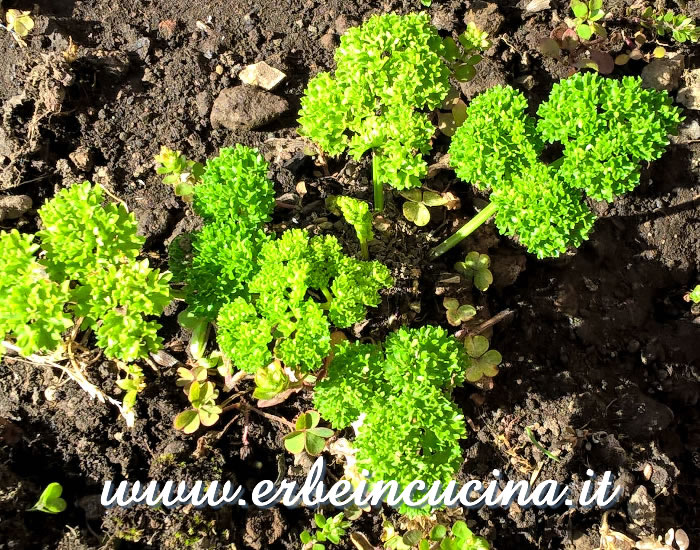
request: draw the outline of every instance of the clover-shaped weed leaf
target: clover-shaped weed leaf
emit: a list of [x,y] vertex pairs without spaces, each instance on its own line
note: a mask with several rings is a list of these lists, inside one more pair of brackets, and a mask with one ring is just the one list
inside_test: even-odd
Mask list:
[[476,382],[484,376],[493,377],[499,373],[498,366],[502,360],[501,354],[495,350],[489,350],[489,343],[488,339],[480,335],[467,336],[464,342],[465,348],[471,359],[471,364],[466,371],[466,379],[470,382]]
[[467,253],[465,261],[455,263],[454,267],[457,272],[463,275],[468,282],[472,282],[476,288],[485,292],[493,281],[493,275],[489,269],[490,265],[490,257],[486,254],[481,254],[475,251]]
[[55,514],[62,512],[66,509],[67,505],[66,501],[61,496],[63,488],[59,483],[53,482],[46,487],[40,496],[38,502],[28,511],[38,511],[46,513]]
[[175,417],[174,424],[175,429],[180,430],[187,434],[194,433],[199,428],[200,424],[199,415],[197,411],[193,409],[189,409],[180,413]]
[[430,213],[426,205],[423,201],[423,192],[419,189],[411,189],[400,193],[407,200],[403,205],[403,213],[405,218],[420,227],[422,227],[428,224],[430,220]]
[[17,34],[20,37],[25,37],[34,29],[34,22],[29,11],[22,11],[15,9],[8,9],[6,12],[6,20],[8,29],[12,32]]
[[476,315],[476,310],[473,306],[468,304],[460,306],[459,301],[454,298],[445,298],[443,301],[443,305],[446,309],[446,314],[449,325],[458,326],[462,323],[468,321]]
[[193,382],[202,382],[206,381],[208,373],[206,368],[202,366],[196,366],[190,369],[183,367],[178,368],[177,372],[179,377],[176,382],[177,387],[182,387],[186,395],[189,395],[190,389]]
[[307,411],[299,416],[295,424],[295,430],[284,437],[284,444],[286,449],[293,454],[298,454],[304,451],[311,456],[316,456],[321,454],[325,447],[326,439],[332,437],[334,433],[330,428],[318,427],[320,419],[320,414],[315,411]]

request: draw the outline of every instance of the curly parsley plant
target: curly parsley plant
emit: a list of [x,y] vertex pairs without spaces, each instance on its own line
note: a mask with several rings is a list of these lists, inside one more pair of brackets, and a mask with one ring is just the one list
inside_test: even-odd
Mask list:
[[[666,92],[643,89],[639,78],[626,77],[621,80],[606,79],[595,73],[579,73],[554,85],[548,100],[538,107],[539,120],[530,116],[526,99],[520,92],[508,86],[495,87],[476,98],[468,107],[466,121],[455,134],[450,149],[450,162],[459,178],[491,193],[491,202],[457,232],[431,252],[436,257],[452,248],[493,215],[500,232],[517,238],[525,247],[540,258],[557,256],[571,247],[577,247],[586,239],[596,218],[583,201],[585,196],[610,202],[617,196],[635,188],[640,183],[640,164],[660,158],[669,142],[669,135],[675,132],[681,119],[680,112]],[[546,142],[563,146],[563,156],[548,165],[539,159]]]
[[336,70],[334,74],[322,72],[310,80],[302,101],[299,134],[311,139],[327,154],[335,156],[347,150],[354,159],[359,159],[368,151],[373,150],[373,175],[376,210],[383,210],[383,184],[399,190],[418,187],[428,168],[422,156],[430,150],[434,128],[424,110],[436,109],[448,93],[450,71],[443,59],[444,49],[442,40],[424,12],[406,15],[388,14],[374,16],[361,26],[349,29],[341,38],[341,42],[335,54]]
[[170,247],[170,264],[176,281],[184,283],[189,316],[206,321],[215,321],[221,306],[240,296],[248,297],[247,284],[257,270],[257,258],[262,244],[269,239],[262,226],[270,220],[274,205],[274,185],[267,177],[268,166],[259,151],[239,144],[232,148],[223,148],[218,157],[210,159],[206,164],[200,182],[193,186],[192,208],[205,220],[203,227],[192,234],[181,236]]
[[106,357],[128,362],[147,356],[161,347],[163,341],[157,334],[160,325],[148,317],[159,315],[170,301],[169,273],[162,273],[149,267],[148,260],[137,260],[145,238],[137,235],[137,222],[122,204],[103,203],[103,189],[85,182],[62,190],[39,210],[42,228],[36,235],[22,235],[16,231],[0,232],[0,248],[3,252],[3,261],[0,267],[0,336],[11,335],[24,355],[54,351],[62,344],[64,331],[79,322],[81,329],[92,329]]
[[461,384],[470,359],[458,341],[440,327],[426,326],[419,329],[400,329],[389,336],[383,346],[368,344],[343,342],[338,345],[325,377],[315,385],[314,406],[335,429],[342,429],[361,418],[361,423],[355,441],[358,465],[370,472],[372,481],[396,480],[402,487],[416,479],[421,479],[429,485],[436,481],[449,482],[463,461],[459,440],[467,437],[462,414],[450,398],[453,388]]
[[231,359],[234,366],[249,373],[255,373],[277,359],[285,366],[303,375],[320,369],[331,348],[331,325],[343,329],[365,318],[367,307],[376,307],[380,302],[379,290],[391,286],[392,280],[388,268],[381,263],[358,260],[344,254],[336,238],[331,236],[310,237],[306,231],[294,229],[287,231],[278,239],[264,243],[257,259],[258,270],[248,285],[249,298],[240,296],[222,307],[219,314],[217,340],[224,355]]

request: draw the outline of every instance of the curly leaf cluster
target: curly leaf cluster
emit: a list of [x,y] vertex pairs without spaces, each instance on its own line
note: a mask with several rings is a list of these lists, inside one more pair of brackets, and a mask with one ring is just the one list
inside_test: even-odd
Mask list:
[[442,60],[443,46],[441,39],[425,13],[404,15],[388,14],[374,16],[361,26],[349,29],[342,37],[335,55],[336,74],[321,73],[311,79],[303,98],[299,121],[301,134],[313,140],[326,153],[335,156],[349,148],[349,153],[358,159],[368,150],[374,150],[377,157],[375,163],[378,181],[402,190],[418,186],[428,167],[422,157],[429,149],[434,129],[423,109],[433,109],[441,103],[449,89],[449,69]]
[[559,170],[561,177],[596,200],[612,201],[616,196],[632,190],[639,184],[639,166],[642,161],[652,161],[660,157],[669,143],[669,134],[674,133],[681,119],[680,110],[674,106],[667,92],[643,89],[639,77],[625,77],[621,81],[603,78],[596,73],[587,73],[563,80],[554,86],[547,101],[538,108],[538,130],[544,140],[551,143],[560,142],[564,147],[564,161]]
[[[291,229],[282,234],[280,238],[263,243],[258,258],[258,270],[248,285],[249,299],[240,298],[222,307],[218,317],[218,341],[223,353],[230,358],[236,367],[251,373],[277,359],[290,368],[303,372],[311,372],[319,369],[331,346],[330,333],[331,324],[343,329],[365,318],[367,306],[377,306],[380,300],[379,291],[393,283],[387,267],[377,262],[365,262],[344,255],[336,238],[331,236],[310,237],[305,230]],[[317,301],[314,297],[325,298],[325,303]]]
[[34,236],[20,234],[16,229],[9,232],[0,232],[0,248],[3,252],[3,259],[0,263],[0,294],[4,297],[0,302],[0,338],[9,333],[13,335],[19,348],[25,356],[41,351],[51,351],[57,348],[61,342],[63,332],[73,324],[72,316],[64,311],[64,305],[70,298],[69,280],[60,284],[49,279],[42,265],[37,261],[35,254],[40,246],[33,244]]
[[175,280],[186,283],[188,310],[195,316],[211,321],[215,320],[222,305],[238,297],[248,297],[247,285],[258,269],[257,258],[263,243],[270,239],[261,226],[270,219],[274,206],[274,185],[267,177],[268,165],[257,150],[239,144],[234,148],[221,149],[219,156],[208,160],[201,182],[194,187],[193,208],[205,220],[202,229],[174,240],[169,249],[170,264]]
[[448,482],[462,462],[459,440],[466,437],[463,417],[458,408],[450,399],[450,393],[469,365],[469,359],[460,343],[440,327],[427,326],[419,329],[400,329],[389,336],[384,346],[343,342],[336,348],[326,376],[315,385],[314,405],[335,428],[342,429],[364,414],[355,442],[358,464],[370,471],[374,480],[395,480],[404,485],[415,479]]
[[[539,107],[537,121],[527,114],[527,102],[523,94],[510,87],[495,87],[478,97],[469,105],[465,123],[455,133],[450,148],[450,162],[461,179],[492,192],[491,199],[498,208],[495,222],[502,233],[517,237],[528,250],[540,257],[555,257],[586,239],[595,218],[583,202],[584,194],[598,200],[612,201],[617,195],[634,189],[639,183],[640,163],[658,158],[669,143],[668,135],[675,132],[681,119],[679,109],[673,106],[667,92],[641,89],[641,79],[628,77],[619,81],[602,77],[596,73],[579,73],[554,85],[548,100]],[[563,147],[563,157],[547,166],[539,159],[544,143],[560,143]]]
[[39,249],[31,235],[22,236],[15,231],[0,237],[9,257],[3,266],[4,277],[0,286],[11,285],[2,294],[10,297],[0,307],[9,309],[0,316],[0,333],[12,333],[24,354],[53,350],[60,344],[63,332],[78,318],[83,318],[82,328],[90,328],[96,333],[97,341],[107,357],[130,361],[144,357],[160,348],[162,341],[157,334],[160,324],[146,320],[148,316],[159,315],[170,301],[169,275],[150,268],[147,260],[137,261],[143,238],[137,235],[137,222],[122,204],[102,204],[103,189],[86,182],[63,190],[38,211],[43,227],[37,234],[45,254],[45,258],[38,262],[33,254]]

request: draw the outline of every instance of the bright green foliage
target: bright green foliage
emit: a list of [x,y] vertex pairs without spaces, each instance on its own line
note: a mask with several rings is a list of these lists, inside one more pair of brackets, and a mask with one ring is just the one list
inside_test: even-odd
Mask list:
[[434,128],[423,109],[433,109],[441,103],[449,89],[449,69],[442,60],[443,47],[441,39],[425,13],[404,15],[388,14],[374,16],[361,26],[349,29],[342,38],[335,55],[336,74],[321,73],[310,80],[302,102],[299,133],[313,140],[325,153],[335,156],[347,150],[357,160],[369,149],[375,153],[374,171],[375,184],[388,184],[396,189],[417,188],[428,167],[421,156],[429,151]]
[[207,161],[200,183],[195,189],[194,200],[194,207],[198,214],[207,222],[228,220],[236,222],[249,222],[256,225],[269,221],[274,207],[274,188],[267,176],[268,164],[257,150],[238,144],[233,148],[222,148],[218,156]]
[[551,143],[560,142],[564,147],[564,159],[558,174],[570,184],[582,190],[597,200],[613,201],[614,197],[634,189],[639,183],[639,164],[643,161],[650,162],[660,157],[669,143],[668,135],[675,132],[681,119],[680,112],[666,92],[643,89],[639,78],[625,77],[620,81],[601,77],[593,73],[585,73],[562,81],[553,87],[550,98],[538,108],[538,129],[544,140]]
[[240,296],[248,297],[247,284],[258,269],[256,260],[262,244],[269,239],[261,225],[270,219],[274,206],[274,185],[266,176],[268,166],[258,151],[241,145],[222,149],[219,156],[208,161],[200,183],[194,187],[193,208],[206,222],[201,230],[180,237],[173,242],[170,248],[170,264],[176,281],[186,283],[188,311],[194,316],[211,321],[215,320],[221,306]]
[[[583,192],[594,199],[611,201],[619,194],[633,190],[640,182],[640,162],[656,160],[662,154],[681,119],[680,110],[673,106],[667,92],[641,89],[641,79],[627,77],[620,81],[604,78],[594,73],[579,73],[555,85],[548,100],[539,107],[537,122],[526,113],[527,102],[521,93],[509,87],[495,87],[475,99],[468,107],[466,121],[455,134],[450,149],[450,161],[460,178],[483,189],[490,189],[492,204],[484,210],[495,210],[497,227],[504,234],[517,236],[521,243],[540,258],[556,256],[571,246],[575,247],[586,239],[595,219],[583,201]],[[563,147],[563,157],[547,166],[539,160],[543,142],[560,143]],[[449,247],[439,246],[435,253],[443,253]],[[452,239],[450,247],[460,241]],[[463,239],[469,232],[460,232]]]
[[37,261],[35,254],[39,246],[33,243],[34,235],[23,235],[13,229],[10,233],[0,232],[0,248],[3,260],[0,264],[0,295],[4,296],[0,303],[0,336],[11,332],[23,354],[28,355],[40,351],[51,351],[57,348],[62,340],[62,333],[73,324],[72,316],[64,311],[64,305],[70,300],[70,280],[59,284],[49,279],[42,265]]
[[334,428],[341,429],[361,415],[365,415],[354,444],[357,450],[358,465],[370,471],[373,480],[395,480],[404,485],[419,478],[430,484],[434,481],[449,481],[461,463],[461,451],[458,441],[466,436],[462,415],[450,398],[451,388],[460,384],[470,360],[461,345],[442,328],[427,326],[420,329],[400,329],[388,336],[383,350],[378,346],[344,342],[338,345],[326,377],[317,382],[314,394],[314,405]]
[[190,434],[194,432],[201,426],[209,427],[217,422],[222,410],[216,403],[219,393],[212,382],[208,381],[195,381],[191,382],[189,389],[188,398],[191,404],[192,408],[182,412],[175,417],[174,426],[177,430],[182,430],[185,434]]
[[146,386],[143,371],[139,366],[133,363],[126,364],[122,363],[120,366],[124,371],[127,377],[118,379],[116,385],[125,392],[122,402],[123,406],[126,411],[132,410],[138,394],[144,390]]
[[[306,231],[295,229],[284,232],[279,239],[267,242],[262,246],[258,259],[258,273],[251,279],[248,289],[252,297],[247,300],[240,298],[223,307],[218,318],[218,341],[221,349],[239,369],[252,373],[278,359],[286,366],[301,372],[311,372],[318,369],[331,349],[330,331],[331,323],[339,328],[345,328],[364,319],[367,307],[376,307],[380,301],[379,291],[391,285],[392,281],[388,268],[380,263],[358,260],[344,255],[336,238],[331,236],[310,237]],[[311,294],[327,299],[325,303],[318,303]],[[274,351],[269,350],[274,341]]]
[[697,42],[700,38],[700,29],[691,18],[681,13],[676,14],[670,10],[664,12],[663,10],[655,11],[652,7],[648,7],[642,12],[641,17],[643,26],[655,30],[658,36],[663,37],[670,35],[679,43],[692,42]]
[[154,157],[156,164],[156,172],[164,176],[163,183],[173,186],[175,194],[190,202],[194,192],[194,187],[201,177],[204,171],[204,167],[199,163],[188,159],[179,151],[172,150],[165,146],[161,146],[160,153]]
[[603,0],[572,0],[571,5],[571,10],[576,18],[569,22],[570,26],[575,29],[579,37],[583,40],[590,40],[594,34],[600,37],[607,37],[607,32],[603,26],[599,22],[606,15],[603,9]]
[[489,340],[485,337],[480,335],[466,336],[464,343],[465,349],[471,359],[470,365],[466,371],[466,380],[473,383],[478,381],[483,377],[494,377],[499,373],[498,366],[502,360],[501,354],[496,350],[489,350]]
[[325,550],[324,542],[329,542],[333,544],[339,544],[341,539],[346,533],[347,528],[351,525],[350,521],[345,520],[344,513],[340,513],[330,518],[326,518],[321,514],[315,514],[314,520],[317,530],[313,536],[307,529],[301,533],[300,538],[304,549],[309,548],[312,550]]
[[56,514],[62,512],[66,509],[67,505],[66,501],[61,497],[63,489],[59,483],[53,482],[46,487],[40,496],[38,502],[28,511],[38,511],[51,514]]
[[271,399],[285,390],[289,387],[290,381],[283,369],[279,361],[274,361],[268,365],[257,370],[254,377],[255,387],[253,397],[262,400]]
[[391,392],[383,375],[384,354],[378,346],[344,341],[336,347],[332,363],[326,375],[314,388],[314,404],[324,418],[337,428],[348,426],[358,418],[363,411],[368,397],[380,401]]
[[509,236],[517,236],[522,245],[539,257],[555,257],[570,247],[577,247],[585,240],[596,218],[583,201],[581,190],[572,189],[556,170],[550,166],[537,163],[519,173],[513,174],[510,180],[510,185],[500,185],[494,188],[490,199],[498,208],[495,219],[497,226],[502,233]]
[[543,148],[543,144],[536,131],[536,120],[527,114],[528,104],[523,94],[511,87],[496,86],[473,99],[467,110],[467,118],[453,138],[450,148],[450,162],[459,178],[475,185],[482,190],[498,187],[528,166],[536,162]]
[[466,279],[468,284],[473,283],[475,287],[483,292],[486,291],[493,281],[493,276],[490,270],[490,257],[486,254],[481,254],[476,251],[472,251],[467,254],[464,261],[455,263],[454,268],[459,273]]
[[688,299],[693,302],[696,303],[700,303],[700,285],[697,285],[688,295]]
[[491,48],[491,43],[488,39],[488,33],[481,31],[472,20],[467,26],[464,32],[458,36],[459,45],[450,37],[446,37],[443,42],[443,56],[455,78],[462,83],[473,79],[476,75],[476,65],[483,59],[479,53]]
[[295,425],[295,429],[283,438],[285,448],[292,454],[299,454],[304,451],[311,456],[318,456],[323,452],[328,438],[332,437],[334,433],[331,429],[318,426],[321,417],[317,411],[308,411],[298,416]]
[[469,304],[460,305],[459,299],[454,298],[445,298],[443,301],[443,305],[446,310],[446,315],[448,323],[453,326],[458,326],[474,317],[477,313],[475,307]]
[[145,320],[147,316],[159,315],[170,301],[169,274],[150,269],[147,260],[136,260],[144,238],[137,235],[137,222],[122,204],[102,204],[103,189],[86,182],[62,190],[38,211],[44,228],[36,234],[45,253],[39,262],[34,255],[39,249],[31,235],[22,236],[16,231],[0,234],[4,258],[0,288],[6,298],[0,307],[0,332],[13,334],[23,354],[56,350],[62,339],[62,333],[79,318],[84,318],[80,328],[93,330],[107,357],[131,361],[145,356],[161,347],[161,339],[157,336],[158,322]]
[[[490,546],[487,540],[474,534],[468,527],[464,521],[460,520],[454,523],[449,534],[445,526],[438,524],[432,529],[428,538],[421,541],[418,547],[419,550],[429,550],[433,549],[446,550],[489,550]],[[435,545],[439,542],[439,546]]]
[[353,226],[360,242],[363,260],[369,259],[368,242],[372,240],[374,236],[372,229],[372,217],[368,203],[351,197],[343,196],[337,196],[331,202],[331,207],[337,207],[347,222]]

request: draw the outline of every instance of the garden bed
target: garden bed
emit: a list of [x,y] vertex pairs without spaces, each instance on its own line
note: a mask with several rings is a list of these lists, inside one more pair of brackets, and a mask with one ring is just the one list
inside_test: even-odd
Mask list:
[[[611,528],[634,538],[683,528],[692,542],[700,539],[697,480],[700,472],[700,381],[699,310],[682,299],[697,283],[700,252],[700,132],[698,111],[684,109],[685,122],[661,159],[642,168],[642,185],[611,203],[590,202],[598,218],[589,240],[560,258],[539,260],[488,223],[446,255],[431,261],[428,251],[471,216],[484,197],[444,169],[426,181],[427,187],[459,196],[462,209],[434,209],[430,224],[422,229],[404,219],[400,194],[386,192],[387,206],[376,224],[371,256],[389,266],[396,283],[348,336],[379,341],[401,326],[447,325],[442,301],[446,295],[473,300],[482,322],[501,314],[487,334],[504,359],[494,380],[457,389],[453,397],[466,417],[468,436],[462,443],[464,461],[457,479],[487,479],[495,468],[511,479],[553,479],[565,484],[582,483],[587,469],[614,472],[625,494],[607,518]],[[427,11],[442,34],[462,31],[470,19],[489,32],[493,43],[473,80],[460,87],[466,100],[500,83],[518,86],[534,106],[547,98],[553,83],[570,73],[570,67],[540,54],[539,44],[568,13],[568,2],[558,2],[533,13],[526,2],[434,2],[428,9],[419,2],[358,3],[349,1],[161,2],[54,0],[34,3],[4,0],[2,8],[34,9],[35,28],[22,49],[8,33],[0,32],[0,96],[4,115],[0,136],[0,195],[29,195],[35,207],[17,219],[0,221],[1,229],[38,230],[37,209],[67,183],[88,180],[101,184],[129,207],[146,239],[144,253],[154,267],[168,269],[168,244],[197,223],[191,210],[155,172],[153,158],[164,144],[200,162],[237,143],[260,148],[269,162],[277,200],[271,229],[309,228],[311,232],[336,235],[349,255],[360,253],[353,229],[326,208],[326,196],[340,193],[372,201],[371,162],[332,158],[325,173],[299,144],[296,118],[309,77],[334,68],[333,54],[341,34],[376,13]],[[303,478],[310,464],[285,452],[282,440],[290,428],[254,411],[228,411],[214,427],[188,436],[172,428],[174,417],[188,406],[173,366],[144,367],[147,386],[137,399],[135,427],[128,429],[113,406],[93,401],[62,373],[7,355],[0,372],[0,548],[185,548],[300,548],[300,531],[311,528],[313,513],[305,510],[238,508],[178,511],[102,508],[99,498],[105,479],[231,479],[250,489],[261,479]],[[603,510],[526,510],[516,507],[465,513],[470,528],[498,549],[599,548]],[[289,105],[272,121],[257,129],[214,128],[209,115],[222,90],[239,85],[238,74],[246,65],[263,60],[287,74],[273,93]],[[490,254],[495,281],[487,293],[469,292],[453,282],[453,265],[471,249]],[[166,353],[185,362],[189,332],[179,327],[176,316],[185,306],[175,301],[160,318]],[[69,508],[56,516],[27,511],[48,482],[61,482]],[[90,378],[108,395],[119,396],[115,365],[105,360],[90,367]],[[313,406],[310,391],[303,391],[265,412],[289,420]],[[381,549],[382,514],[364,514],[349,527]],[[638,59],[616,69],[612,76],[639,75],[647,62]],[[690,68],[698,67],[698,50],[674,44]],[[437,133],[431,164],[447,151],[450,139]],[[274,102],[254,104],[250,116],[264,116],[276,108]],[[527,426],[542,446],[560,455],[552,461],[529,440]],[[71,64],[62,55],[73,41],[80,49]],[[611,0],[605,8],[621,15],[627,3]],[[686,13],[700,18],[700,6],[689,0]],[[406,530],[397,513],[386,513],[389,519]],[[341,474],[338,463],[331,462],[329,471]],[[347,537],[338,548],[355,548]],[[618,18],[609,27],[623,28]]]

